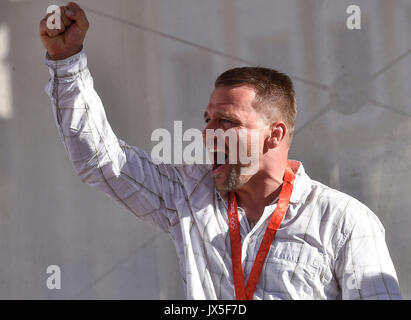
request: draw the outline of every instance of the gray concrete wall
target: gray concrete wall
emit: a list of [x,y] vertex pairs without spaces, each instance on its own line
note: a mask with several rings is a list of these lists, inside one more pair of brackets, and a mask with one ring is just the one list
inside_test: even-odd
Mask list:
[[[183,129],[202,127],[202,113],[207,103],[215,77],[227,68],[243,65],[260,65],[277,68],[291,75],[295,83],[299,111],[291,157],[302,161],[311,177],[356,197],[375,212],[386,228],[386,238],[399,278],[403,296],[411,299],[411,212],[411,53],[411,0],[329,0],[256,1],[238,0],[119,0],[81,0],[92,25],[85,43],[96,88],[104,102],[109,121],[117,135],[130,144],[151,150],[150,136],[153,130],[162,127],[172,130],[174,120],[183,120]],[[104,195],[81,183],[75,175],[61,143],[53,121],[50,103],[43,90],[49,75],[43,63],[44,52],[38,36],[38,23],[51,1],[0,1],[0,299],[21,299],[150,298],[154,299],[185,298],[174,248],[169,237],[155,228],[143,223]],[[354,3],[362,8],[362,30],[346,29],[346,7]],[[62,274],[62,289],[49,291],[46,286],[46,267],[53,264],[60,265]]]

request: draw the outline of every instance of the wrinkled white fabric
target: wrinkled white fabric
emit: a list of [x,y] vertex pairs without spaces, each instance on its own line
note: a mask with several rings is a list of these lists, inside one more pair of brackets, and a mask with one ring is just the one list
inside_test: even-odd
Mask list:
[[[138,217],[159,227],[170,234],[176,248],[187,299],[235,299],[232,273],[231,254],[226,202],[215,189],[209,165],[156,165],[151,160],[149,154],[118,139],[108,123],[102,102],[93,87],[93,80],[87,66],[86,54],[84,48],[80,53],[61,61],[45,60],[52,76],[45,89],[52,102],[54,117],[63,143],[76,172],[84,183],[105,192]],[[254,295],[254,299],[400,299],[400,294],[397,277],[384,238],[384,229],[377,217],[363,204],[351,197],[310,179],[300,163],[289,207],[269,252]],[[243,209],[239,208],[242,243],[242,254],[244,274],[247,279],[270,217],[276,206],[277,199],[264,209],[262,217],[251,231]]]

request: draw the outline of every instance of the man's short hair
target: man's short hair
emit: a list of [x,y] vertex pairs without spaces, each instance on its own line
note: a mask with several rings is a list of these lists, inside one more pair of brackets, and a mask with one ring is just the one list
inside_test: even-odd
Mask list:
[[225,86],[247,85],[253,88],[256,92],[256,97],[254,107],[265,116],[267,121],[273,121],[278,120],[278,112],[287,126],[288,131],[289,143],[291,142],[293,135],[297,111],[296,106],[295,94],[292,81],[289,76],[276,70],[262,67],[238,67],[223,72],[215,81],[215,88]]

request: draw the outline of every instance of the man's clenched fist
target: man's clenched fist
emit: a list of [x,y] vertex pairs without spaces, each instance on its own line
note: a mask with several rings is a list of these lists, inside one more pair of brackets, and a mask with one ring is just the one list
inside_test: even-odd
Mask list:
[[69,57],[81,51],[84,39],[87,31],[89,27],[89,23],[83,10],[74,2],[70,2],[65,6],[60,7],[61,17],[60,29],[49,29],[47,26],[47,19],[52,14],[48,14],[40,23],[40,37],[49,55],[52,60],[61,60]]

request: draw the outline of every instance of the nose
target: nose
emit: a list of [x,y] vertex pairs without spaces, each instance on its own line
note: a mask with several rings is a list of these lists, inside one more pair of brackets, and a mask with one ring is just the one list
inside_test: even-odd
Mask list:
[[[213,132],[219,128],[217,121],[213,120],[209,120],[209,121],[206,125],[202,132],[204,145],[207,145],[206,136],[207,130],[212,130]],[[210,143],[211,141],[207,142]],[[215,137],[214,140],[216,139]],[[211,136],[213,136],[212,134]]]

